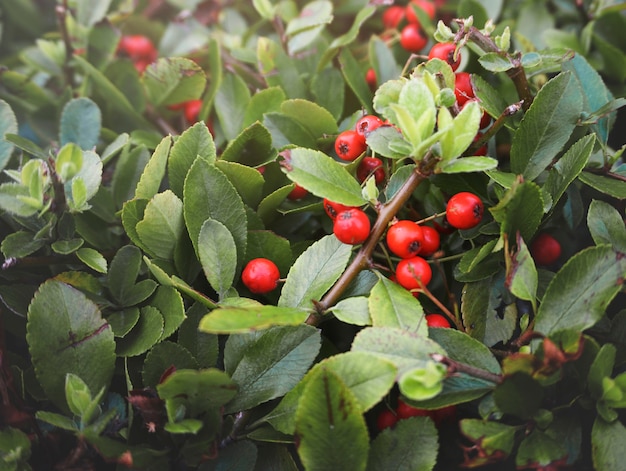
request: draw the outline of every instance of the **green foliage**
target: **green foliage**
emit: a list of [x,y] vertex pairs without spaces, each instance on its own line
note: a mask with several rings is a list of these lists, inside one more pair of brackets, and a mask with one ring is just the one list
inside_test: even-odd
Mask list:
[[[168,0],[158,9],[148,2],[18,0],[1,2],[0,89],[0,324],[1,468],[177,469],[220,470],[436,470],[489,466],[495,469],[622,469],[626,401],[624,283],[626,268],[624,129],[626,70],[623,6],[617,2],[552,2],[549,8],[534,1],[456,0],[437,5],[433,19],[415,3],[395,2],[417,16],[429,44],[417,55],[403,49],[399,31],[383,26],[384,1],[226,2]],[[437,229],[441,243],[429,253],[417,252],[432,270],[432,280],[409,291],[394,278],[400,259],[387,247],[386,230],[400,219]],[[371,223],[369,238],[354,247],[336,238],[328,202],[360,208]],[[334,140],[367,113],[381,117],[381,126],[363,131],[364,150],[353,163],[338,158]],[[275,262],[281,277],[274,291],[254,294],[240,279],[245,264],[259,257]],[[446,202],[457,192],[477,194],[484,207],[468,208],[479,224],[458,231],[445,221]],[[471,90],[457,90],[457,74],[445,60],[426,57],[435,42],[454,42],[461,56],[460,71],[471,73]],[[395,409],[397,424],[380,431],[378,414]],[[383,162],[374,174],[363,174],[367,156]],[[451,328],[428,326],[435,312],[445,316]],[[559,247],[538,247],[548,233]],[[405,418],[406,409],[427,417]]]

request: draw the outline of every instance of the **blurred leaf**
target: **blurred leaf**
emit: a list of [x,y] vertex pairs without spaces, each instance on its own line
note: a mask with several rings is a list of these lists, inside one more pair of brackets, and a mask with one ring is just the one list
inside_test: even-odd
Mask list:
[[[501,456],[506,457],[512,453],[515,442],[515,438],[519,428],[514,426],[500,423],[493,421],[485,421],[477,419],[464,419],[460,421],[460,429],[462,434],[473,442],[479,445],[480,449],[485,455],[482,459],[489,463],[488,458],[493,458],[497,459]],[[483,463],[479,455],[472,461],[478,465]]]
[[535,429],[526,437],[521,442],[516,455],[516,463],[518,467],[535,466],[540,465],[548,466],[557,461],[566,458],[567,452],[560,437],[556,438],[539,429]]
[[548,166],[570,137],[582,112],[582,103],[578,98],[582,92],[578,80],[569,72],[564,72],[550,80],[541,88],[530,107],[524,116],[517,131],[514,136],[511,148],[511,167],[514,173],[522,174],[526,180],[533,180]]
[[260,37],[257,42],[257,57],[259,65],[259,70],[270,87],[276,86],[282,88],[288,98],[302,98],[306,97],[306,87],[298,69],[294,61],[285,53],[280,45],[274,41],[265,37]]
[[343,48],[339,55],[339,59],[340,68],[346,83],[358,99],[360,104],[369,115],[373,112],[372,101],[372,93],[365,79],[364,72],[356,58],[351,53],[348,48]]
[[288,51],[291,56],[311,46],[323,31],[326,25],[332,21],[333,4],[329,1],[323,0],[315,0],[305,5],[299,15],[291,20],[287,25],[285,33],[288,37]]
[[623,217],[616,208],[605,202],[598,200],[593,200],[589,206],[587,217],[587,224],[593,239],[596,245],[606,244],[610,244],[619,252],[626,253],[626,229]]
[[159,258],[170,260],[173,258],[175,247],[182,235],[184,230],[183,211],[183,203],[171,190],[167,190],[162,193],[156,194],[148,203],[145,209],[142,220],[136,224],[135,231],[150,254]]
[[324,237],[313,244],[295,261],[290,270],[278,301],[278,306],[305,309],[313,309],[312,301],[318,300],[332,287],[344,270],[349,260],[351,252],[351,246],[339,242],[333,234]]
[[424,417],[415,417],[399,421],[393,428],[384,429],[371,443],[367,471],[390,470],[430,471],[435,468],[439,446],[437,438],[437,431],[432,421]]
[[360,186],[343,165],[335,161],[324,153],[312,149],[296,148],[289,151],[283,165],[283,170],[291,180],[303,187],[315,195],[339,203],[350,206],[360,206],[365,203]]
[[211,286],[218,294],[221,300],[224,297],[233,284],[237,266],[237,250],[235,241],[229,230],[220,222],[209,218],[203,223],[198,236],[198,247],[199,259],[208,282]]
[[158,309],[150,306],[141,307],[139,321],[127,335],[117,341],[116,355],[122,357],[131,357],[143,354],[156,344],[163,335],[164,322],[163,317]]
[[80,377],[93,392],[109,386],[115,365],[115,344],[112,331],[102,317],[97,305],[88,299],[79,291],[63,283],[51,280],[41,285],[29,307],[27,329],[27,342],[37,378],[48,398],[58,407],[64,411],[68,410],[65,395],[65,379],[67,373],[73,373]]
[[333,118],[338,121],[342,115],[344,106],[346,86],[341,72],[335,68],[328,67],[322,70],[312,78],[311,87],[311,91],[315,99],[314,101],[332,114]]
[[308,370],[318,354],[320,346],[320,333],[316,328],[303,324],[292,326],[278,326],[265,331],[255,337],[253,342],[246,344],[243,351],[237,352],[239,359],[234,368],[231,375],[232,380],[238,385],[240,393],[227,404],[226,411],[231,412],[249,409],[257,405],[285,394],[295,386]]
[[25,231],[17,231],[6,236],[2,241],[0,249],[5,258],[23,258],[35,252],[46,245],[46,240],[42,238],[41,239],[35,238],[33,233]]
[[348,49],[343,47],[349,45],[357,39],[361,27],[376,11],[376,7],[372,5],[366,5],[358,11],[350,28],[347,32],[334,38],[330,45],[324,54],[318,65],[318,70],[322,69],[337,55],[338,51],[345,51]]
[[10,105],[3,100],[0,100],[0,172],[4,169],[8,163],[13,151],[14,146],[10,141],[6,141],[5,138],[6,134],[16,134],[18,131],[18,126],[16,117]]
[[369,56],[379,84],[395,79],[400,75],[401,70],[394,56],[393,51],[387,44],[387,43],[377,36],[371,36],[369,43]]
[[142,76],[142,80],[148,100],[155,106],[169,105],[176,104],[197,98],[203,91],[206,84],[206,77],[201,67],[191,60],[183,57],[169,57],[159,59],[147,67]]
[[101,123],[101,113],[98,105],[88,98],[84,97],[80,97],[69,101],[64,107],[61,115],[60,128],[60,144],[64,145],[70,142],[75,143],[83,150],[88,150],[92,149],[97,145],[100,133]]
[[497,386],[494,392],[494,398],[499,410],[506,414],[510,414],[523,419],[530,419],[538,410],[542,403],[544,392],[542,386],[531,377],[523,373],[514,373],[513,375],[505,377],[502,383]]
[[297,308],[287,307],[265,306],[259,306],[257,307],[225,307],[214,310],[203,318],[200,323],[199,328],[202,332],[219,334],[238,333],[245,333],[258,331],[267,329],[273,326],[288,325],[298,325],[303,323],[308,316],[308,312]]
[[443,167],[442,167],[441,171],[448,174],[455,173],[480,172],[494,169],[498,166],[498,162],[495,158],[475,156],[476,157],[465,157],[454,160]]
[[585,249],[576,254],[566,262],[549,284],[538,310],[535,322],[535,330],[547,336],[551,336],[560,331],[573,331],[580,332],[596,323],[605,313],[606,307],[622,288],[623,280],[626,274],[626,259],[608,246],[598,246]]
[[592,449],[592,453],[594,468],[600,471],[616,471],[620,469],[626,458],[626,451],[623,446],[626,439],[626,427],[619,421],[608,423],[598,416],[594,422],[591,434]]
[[244,117],[251,98],[247,84],[240,76],[232,74],[227,74],[224,77],[215,97],[215,109],[227,141],[229,141],[236,138],[242,130]]
[[372,326],[383,327],[395,327],[419,334],[427,337],[428,330],[427,325],[424,319],[424,313],[421,304],[414,297],[411,293],[396,283],[384,277],[380,277],[377,283],[371,291],[369,298],[369,311],[372,321]]
[[111,4],[112,0],[85,0],[77,3],[76,18],[79,23],[84,26],[90,27],[101,21],[105,16]]
[[213,334],[208,334],[199,330],[198,327],[200,321],[207,311],[206,307],[199,303],[195,303],[186,311],[186,318],[181,325],[178,332],[177,343],[192,353],[200,366],[204,368],[215,366],[217,362],[218,352],[218,336]]
[[331,470],[348,469],[356,471],[366,469],[369,448],[367,428],[361,411],[354,395],[334,373],[322,368],[311,380],[308,387],[303,393],[296,414],[296,433],[299,438],[298,454],[307,470]]

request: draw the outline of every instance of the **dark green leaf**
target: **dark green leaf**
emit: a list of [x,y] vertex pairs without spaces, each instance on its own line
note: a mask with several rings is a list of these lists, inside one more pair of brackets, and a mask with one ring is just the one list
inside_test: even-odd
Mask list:
[[626,459],[626,451],[623,445],[626,439],[626,427],[619,421],[608,423],[598,416],[594,423],[591,434],[592,450],[594,469],[601,471],[618,471],[622,468],[623,464]]
[[165,192],[156,194],[148,203],[145,209],[142,220],[135,225],[135,231],[141,240],[144,247],[148,249],[148,253],[155,257],[170,260],[173,258],[175,248],[184,231],[183,210],[183,204],[179,198],[170,190],[166,190]]
[[242,164],[234,162],[228,162],[220,160],[216,164],[217,168],[223,172],[234,186],[245,204],[251,208],[256,208],[261,200],[264,182],[264,178],[258,170]]
[[194,369],[198,368],[198,363],[190,352],[182,346],[177,343],[167,341],[163,341],[152,348],[146,357],[143,366],[142,375],[144,387],[150,387],[155,388],[158,384],[161,377],[166,370],[174,366],[176,370],[187,369]]
[[90,390],[95,391],[108,387],[112,377],[115,363],[115,344],[112,331],[107,322],[103,319],[97,306],[78,290],[57,281],[47,281],[38,290],[29,307],[27,329],[27,340],[36,375],[48,398],[63,410],[67,410],[65,395],[65,378],[67,373],[77,374],[87,384]]
[[533,259],[527,246],[522,238],[518,236],[517,241],[517,252],[513,255],[507,276],[507,285],[512,294],[518,298],[531,302],[533,306],[533,311],[536,304],[536,297],[538,282],[538,276],[536,267]]
[[162,316],[158,309],[150,306],[141,307],[139,320],[133,329],[124,337],[117,342],[116,355],[123,357],[128,357],[137,356],[147,351],[156,344],[163,335],[164,321]]
[[14,148],[13,144],[9,141],[7,141],[3,138],[8,134],[16,134],[18,130],[17,120],[14,113],[9,104],[2,100],[0,100],[0,171],[3,170],[8,163]]
[[579,98],[582,92],[579,83],[569,72],[565,72],[548,81],[539,91],[532,104],[524,116],[517,131],[514,136],[511,148],[511,168],[515,173],[522,174],[528,180],[533,180],[546,168],[568,140],[576,125],[582,110],[582,104]]
[[351,53],[348,48],[343,48],[339,56],[339,60],[341,71],[346,82],[358,99],[361,106],[369,113],[373,113],[372,100],[372,93],[366,81],[365,82],[364,72],[357,60]]
[[233,140],[228,145],[221,156],[221,160],[235,162],[246,165],[250,167],[255,167],[273,161],[277,155],[277,151],[272,145],[272,136],[268,130],[264,125],[257,121],[251,124],[247,127]]
[[372,16],[376,11],[376,7],[372,5],[363,6],[354,17],[354,21],[348,31],[334,39],[324,54],[318,65],[318,70],[324,68],[336,55],[339,50],[343,52],[348,50],[343,46],[347,46],[357,39],[362,24],[366,22],[368,18]]
[[[515,444],[515,438],[519,428],[513,426],[492,421],[485,421],[477,419],[464,419],[460,421],[460,430],[463,435],[472,441],[480,445],[480,449],[484,451],[485,458],[501,456],[508,456],[512,451]],[[479,457],[475,460],[480,464]]]
[[339,120],[343,113],[345,97],[345,83],[340,71],[335,68],[326,68],[313,77],[311,85],[311,90],[315,98],[315,102],[329,111],[336,120]]
[[137,323],[139,321],[140,313],[139,308],[131,307],[120,311],[116,311],[112,313],[106,318],[113,331],[115,337],[125,337]]
[[[272,112],[279,112],[282,102],[286,100],[286,95],[282,88],[276,86],[272,86],[265,89],[257,91],[251,98],[246,110],[244,117],[243,124],[246,128],[242,134],[256,122],[262,122],[265,113]],[[222,159],[231,160],[227,158],[222,155]],[[230,142],[229,147],[233,144]],[[241,137],[240,135],[237,139]]]
[[217,362],[218,352],[218,336],[200,331],[198,328],[200,321],[207,312],[207,308],[199,303],[195,303],[187,310],[186,317],[179,329],[178,334],[178,344],[184,347],[193,354],[200,366],[204,368],[215,366]]
[[237,267],[237,250],[235,241],[229,230],[220,222],[209,218],[204,223],[201,228],[198,238],[198,247],[199,259],[208,282],[221,298],[225,296],[233,284]]
[[622,217],[616,208],[605,202],[597,200],[593,200],[589,206],[587,217],[587,223],[592,237],[597,245],[606,244],[610,244],[619,252],[626,253],[626,228]]
[[514,373],[513,375],[505,377],[502,383],[498,385],[494,392],[494,398],[498,407],[503,413],[513,415],[522,419],[530,419],[538,410],[542,403],[544,392],[542,386],[531,377],[523,373]]
[[579,180],[593,188],[603,193],[621,200],[626,199],[626,182],[621,180],[602,175],[598,175],[587,171],[583,171],[578,176]]
[[530,240],[538,227],[543,215],[543,201],[540,189],[537,185],[529,181],[521,182],[518,180],[511,189],[506,192],[498,204],[489,209],[495,220],[501,224],[501,232],[508,234],[509,240],[514,240],[518,231],[524,240]]
[[159,59],[147,67],[142,76],[142,81],[149,101],[155,106],[176,104],[197,98],[203,92],[206,82],[206,77],[202,68],[193,61],[182,57],[170,57]]
[[529,466],[547,466],[554,462],[566,457],[567,452],[560,437],[556,438],[538,429],[534,429],[531,434],[524,438],[520,445],[516,455],[516,465],[521,468]]
[[146,165],[135,190],[135,198],[144,199],[151,199],[158,193],[161,183],[166,173],[166,168],[170,151],[172,144],[172,136],[165,136],[157,147]]
[[11,258],[20,258],[25,257],[35,252],[41,248],[46,244],[46,240],[42,239],[34,238],[34,234],[26,231],[17,231],[6,236],[2,241],[0,248],[6,259]]
[[316,148],[316,140],[306,128],[302,124],[290,117],[282,113],[276,112],[269,112],[264,115],[263,124],[270,132],[272,137],[272,145],[274,148],[281,149],[295,145],[308,148]]
[[[171,336],[181,325],[185,318],[184,306],[182,298],[179,292],[172,287],[166,286],[158,286],[155,295],[150,301],[150,306],[158,309],[162,316],[164,321],[164,327],[161,339],[165,339]],[[144,282],[140,282],[137,286],[141,285]],[[153,281],[151,280],[143,280],[146,281]]]
[[535,330],[549,336],[561,331],[571,331],[580,332],[593,325],[604,315],[606,307],[622,287],[623,280],[626,275],[626,258],[607,246],[597,246],[585,249],[573,256],[559,271],[549,284],[536,316]]
[[150,155],[145,147],[139,146],[128,152],[123,152],[117,160],[111,185],[114,200],[117,207],[121,207],[124,203],[133,198],[138,184],[145,167],[149,161]]

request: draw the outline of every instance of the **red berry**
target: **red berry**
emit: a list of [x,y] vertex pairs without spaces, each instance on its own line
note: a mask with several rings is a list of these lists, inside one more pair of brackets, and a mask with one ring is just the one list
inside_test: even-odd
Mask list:
[[438,58],[448,63],[451,67],[453,71],[456,71],[460,64],[461,60],[461,55],[457,53],[457,59],[455,60],[454,58],[456,47],[455,43],[436,43],[431,49],[428,55],[428,59]]
[[420,27],[414,23],[410,23],[402,29],[400,37],[400,43],[403,48],[409,52],[414,53],[418,53],[428,44],[428,40]]
[[287,195],[287,198],[291,200],[298,200],[303,198],[308,195],[308,191],[304,188],[297,184],[295,184],[295,186],[293,190]]
[[440,314],[430,314],[425,316],[428,327],[445,328],[450,328],[451,324],[446,317]]
[[432,417],[437,427],[443,423],[453,420],[456,416],[456,405],[451,405],[432,411]]
[[[474,151],[473,155],[478,156],[486,156],[488,152],[488,145],[486,141],[484,144],[475,151]],[[475,137],[473,141],[476,142],[483,136],[483,133],[479,132],[478,132]]]
[[145,70],[153,61],[145,59],[140,59],[132,62],[135,68],[139,73],[143,73]]
[[359,157],[367,148],[365,137],[354,130],[346,130],[339,134],[335,141],[335,150],[339,158],[346,161],[352,161]]
[[406,289],[409,290],[418,289],[429,284],[432,277],[432,271],[430,266],[427,261],[417,255],[416,257],[404,259],[399,262],[396,268],[396,275],[398,283]]
[[377,418],[377,427],[379,431],[389,428],[393,426],[398,422],[398,418],[392,411],[388,409],[383,409],[379,414]]
[[376,116],[372,115],[365,115],[356,122],[355,129],[357,133],[361,135],[366,136],[371,132],[376,129],[383,125],[383,121]]
[[425,12],[430,19],[434,19],[436,13],[436,9],[435,4],[428,0],[413,0],[408,3],[405,10],[407,21],[414,24],[419,24],[419,19],[416,14],[414,10],[415,6]]
[[346,244],[355,245],[364,242],[368,237],[370,230],[370,222],[368,216],[361,210],[357,208],[352,208],[339,212],[334,221],[333,228],[333,232],[339,241]]
[[557,261],[561,254],[561,245],[553,236],[547,233],[542,233],[537,236],[530,246],[530,251],[535,262],[541,265],[550,265]]
[[118,45],[118,50],[124,53],[134,61],[141,60],[139,59],[147,60],[149,63],[155,60],[158,54],[155,47],[152,42],[147,36],[141,35],[129,35],[125,36],[122,36]]
[[184,115],[187,123],[194,123],[198,120],[198,116],[202,107],[203,102],[200,98],[195,100],[190,100],[184,103]]
[[365,157],[359,164],[356,174],[359,181],[361,182],[365,181],[372,173],[374,176],[374,178],[377,185],[382,183],[385,179],[385,171],[383,167],[383,163],[380,159],[372,157]]
[[479,127],[480,129],[484,129],[488,127],[491,123],[492,119],[490,115],[485,111],[483,111]]
[[259,294],[267,293],[275,289],[277,286],[280,275],[278,268],[271,260],[264,258],[257,258],[248,262],[248,263],[243,270],[241,277],[244,284],[251,292]]
[[419,416],[432,417],[433,411],[428,410],[414,407],[410,405],[399,399],[398,404],[396,409],[396,413],[398,418],[403,419]]
[[386,238],[387,245],[394,254],[404,259],[412,258],[420,252],[424,239],[422,227],[412,221],[406,220],[401,220],[390,226],[387,231]]
[[478,196],[469,192],[460,192],[451,197],[446,208],[446,219],[452,226],[458,229],[469,229],[474,227],[480,223],[484,209],[484,205]]
[[435,253],[439,249],[440,245],[440,235],[438,231],[434,228],[429,226],[422,226],[423,240],[422,247],[420,253],[423,256],[429,256]]
[[468,100],[475,98],[475,93],[471,81],[471,77],[469,73],[465,72],[457,72],[455,75],[455,95],[459,106],[463,106]]
[[366,73],[365,78],[366,81],[371,90],[375,90],[377,86],[377,79],[375,70],[373,68],[369,68]]
[[344,205],[339,203],[333,202],[325,198],[324,197],[323,202],[324,209],[327,215],[333,220],[335,220],[338,214],[343,211],[354,208],[354,207]]
[[383,13],[382,18],[383,26],[387,29],[395,29],[398,25],[404,18],[405,14],[405,7],[394,5],[387,8]]

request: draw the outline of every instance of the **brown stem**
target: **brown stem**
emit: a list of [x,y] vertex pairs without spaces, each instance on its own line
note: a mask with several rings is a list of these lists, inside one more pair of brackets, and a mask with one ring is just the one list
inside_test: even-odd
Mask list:
[[68,9],[67,0],[64,0],[62,5],[57,5],[56,10],[57,19],[59,23],[60,30],[63,40],[65,48],[65,58],[63,66],[64,75],[67,83],[71,88],[75,88],[75,84],[73,70],[70,65],[70,61],[73,55],[74,51],[71,43],[71,39],[67,27],[66,17]]
[[504,124],[507,118],[517,113],[523,106],[523,102],[520,101],[505,108],[501,114],[488,129],[486,132],[481,135],[479,139],[478,139],[469,146],[465,153],[467,155],[471,155],[492,138],[500,129]]
[[316,312],[311,314],[305,322],[310,325],[318,325],[322,319],[324,312],[334,305],[348,286],[362,270],[371,265],[371,256],[379,241],[393,218],[404,205],[421,182],[430,176],[437,161],[429,152],[415,169],[401,188],[389,202],[381,206],[375,223],[368,237],[350,264],[339,279],[320,301],[315,303]]
[[588,168],[583,171],[590,173],[596,174],[622,181],[626,181],[626,176],[622,175],[613,172],[602,170],[604,169],[598,169]]
[[458,362],[446,356],[439,354],[432,354],[431,357],[436,361],[448,367],[448,374],[453,374],[458,372],[465,373],[471,376],[488,381],[497,385],[501,383],[503,379],[502,375],[495,374],[480,368],[475,367],[467,364]]

